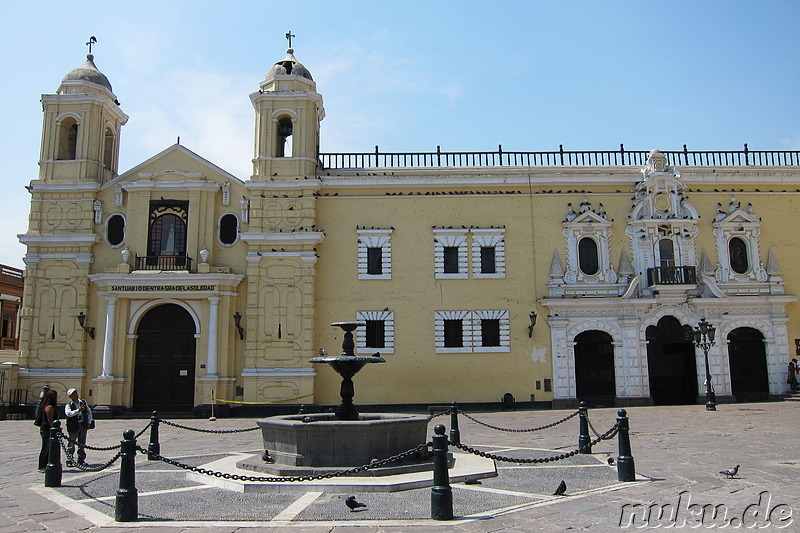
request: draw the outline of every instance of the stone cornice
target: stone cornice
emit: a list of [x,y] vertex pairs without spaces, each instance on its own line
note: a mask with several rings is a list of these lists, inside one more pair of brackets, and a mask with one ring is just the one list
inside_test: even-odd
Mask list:
[[129,274],[125,273],[106,273],[89,275],[88,277],[99,289],[108,289],[113,286],[118,285],[129,287],[165,287],[178,285],[187,286],[213,285],[229,287],[237,287],[246,276],[237,274],[222,273],[191,274],[186,272],[140,271],[135,271]]
[[315,245],[321,243],[324,239],[325,234],[319,231],[303,232],[267,233],[242,233],[240,236],[241,239],[251,245],[275,246],[298,245]]
[[28,246],[53,247],[64,246],[68,247],[93,245],[100,242],[101,236],[94,234],[70,234],[66,235],[56,234],[17,234],[20,243]]

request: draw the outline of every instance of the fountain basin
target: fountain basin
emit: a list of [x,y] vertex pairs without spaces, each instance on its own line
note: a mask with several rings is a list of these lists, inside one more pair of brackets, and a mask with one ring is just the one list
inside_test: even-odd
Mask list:
[[311,467],[353,467],[368,464],[374,459],[383,459],[409,450],[428,441],[427,428],[431,416],[388,413],[360,414],[357,420],[337,420],[334,413],[277,416],[257,420],[257,424],[261,427],[264,447],[277,465]]

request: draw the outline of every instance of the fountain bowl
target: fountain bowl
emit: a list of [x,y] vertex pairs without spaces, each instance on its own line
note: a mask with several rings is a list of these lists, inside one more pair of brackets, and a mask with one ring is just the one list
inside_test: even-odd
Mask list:
[[374,413],[360,414],[357,420],[337,420],[334,413],[319,413],[321,414],[276,416],[257,420],[257,424],[261,427],[264,446],[276,464],[297,467],[354,467],[368,464],[374,459],[383,459],[407,451],[427,442],[427,426],[432,416],[391,413]]

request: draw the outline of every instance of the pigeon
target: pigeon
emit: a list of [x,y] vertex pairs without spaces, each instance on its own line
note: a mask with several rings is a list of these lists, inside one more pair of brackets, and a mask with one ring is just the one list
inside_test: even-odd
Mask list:
[[729,478],[733,478],[737,473],[740,466],[741,465],[736,465],[735,467],[721,471],[720,472],[720,473],[725,475]]
[[564,480],[562,480],[555,492],[554,491],[553,495],[563,496],[565,493],[567,488]]
[[357,508],[362,507],[366,508],[366,504],[361,503],[357,501],[356,502],[355,496],[348,496],[350,497],[346,498],[345,503],[350,510],[351,512],[356,510]]
[[321,356],[325,356],[328,355],[325,349],[321,348],[318,350],[318,354]]

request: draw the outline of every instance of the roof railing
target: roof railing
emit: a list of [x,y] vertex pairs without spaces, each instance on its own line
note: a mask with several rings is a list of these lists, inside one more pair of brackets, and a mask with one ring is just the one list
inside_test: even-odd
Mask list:
[[[442,151],[440,146],[433,152],[381,152],[376,144],[374,152],[352,153],[320,153],[319,158],[320,169],[417,168],[446,167],[497,167],[508,166],[521,167],[570,166],[645,166],[651,150],[626,150],[621,143],[619,150],[597,151],[567,151],[560,145],[558,151],[519,152],[515,151],[504,151],[500,144],[497,151],[471,152],[452,152]],[[666,156],[669,165],[678,166],[800,166],[800,150],[776,151],[752,151],[744,144],[744,150],[724,151],[690,151],[684,143],[683,150],[660,152]]]

